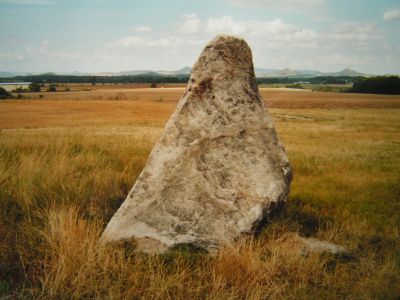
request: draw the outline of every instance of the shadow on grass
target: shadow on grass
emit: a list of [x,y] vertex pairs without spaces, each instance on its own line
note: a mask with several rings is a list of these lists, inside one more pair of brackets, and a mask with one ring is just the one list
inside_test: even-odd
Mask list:
[[291,198],[285,203],[280,205],[274,209],[264,223],[265,223],[262,229],[258,234],[258,235],[265,231],[272,229],[279,231],[279,226],[284,231],[298,232],[301,236],[308,237],[315,236],[320,229],[326,227],[333,222],[333,218],[319,215],[317,211],[312,208],[308,203],[312,203],[307,198],[295,196]]

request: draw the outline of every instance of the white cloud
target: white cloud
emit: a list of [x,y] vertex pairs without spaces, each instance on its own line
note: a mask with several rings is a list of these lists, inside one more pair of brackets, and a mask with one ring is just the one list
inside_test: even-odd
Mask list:
[[49,42],[47,41],[43,41],[41,45],[38,47],[28,47],[27,49],[27,53],[29,54],[36,55],[43,54],[47,54],[48,52]]
[[341,23],[343,24],[338,24],[332,27],[330,31],[329,30],[325,36],[324,34],[326,40],[338,41],[357,42],[365,42],[375,40],[380,40],[384,38],[384,34],[376,25],[368,23]]
[[25,64],[46,71],[52,70],[107,71],[115,71],[141,69],[177,69],[186,65],[192,65],[204,45],[217,34],[229,34],[238,35],[246,39],[252,49],[255,66],[267,68],[312,68],[324,71],[335,71],[348,67],[367,73],[385,72],[398,69],[398,43],[391,41],[389,36],[375,23],[334,23],[329,27],[311,27],[288,22],[284,18],[266,19],[238,19],[228,15],[201,18],[197,13],[183,15],[168,27],[160,31],[155,29],[149,34],[142,34],[152,29],[144,25],[131,28],[132,33],[122,36],[116,37],[107,44],[87,52],[76,50],[75,54],[67,50],[59,51],[51,42],[45,41],[18,54],[13,54],[14,51],[2,49],[4,53],[0,53],[0,63],[11,68]]
[[185,42],[191,37],[197,39],[200,37],[211,37],[218,34],[227,34],[238,35],[248,39],[258,45],[262,45],[267,48],[301,48],[332,47],[340,47],[346,45],[355,45],[358,47],[365,46],[368,42],[382,40],[384,39],[384,34],[376,25],[369,23],[347,23],[337,24],[326,30],[322,31],[317,31],[313,29],[295,25],[286,22],[279,18],[269,21],[258,20],[246,21],[238,21],[230,16],[224,16],[217,18],[210,18],[202,20],[195,14],[183,16],[176,26],[176,33],[186,35]]
[[148,26],[144,25],[139,25],[141,26],[137,26],[130,29],[132,30],[129,31],[136,32],[148,32],[152,31],[152,28]]
[[10,62],[15,61],[20,61],[24,60],[24,56],[18,53],[0,53],[0,61],[6,61]]
[[237,35],[242,35],[251,38],[264,38],[271,41],[310,41],[317,38],[317,33],[311,29],[299,27],[285,22],[279,18],[271,21],[236,21],[231,17],[225,16],[221,18],[211,18],[206,21],[204,27],[207,32],[213,34],[225,33]]
[[210,18],[203,24],[205,25],[200,27],[204,28],[208,33],[214,34],[223,33],[238,35],[243,35],[246,33],[250,30],[251,30],[251,25],[243,22],[236,22],[232,17],[228,16],[224,16],[220,18]]
[[229,16],[223,16],[219,18],[209,18],[204,21],[198,18],[196,14],[192,14],[190,15],[185,15],[182,19],[184,20],[177,24],[177,32],[185,34],[198,35],[204,34],[209,36],[219,34],[229,34],[243,36],[247,38],[263,38],[269,41],[284,41],[288,42],[301,41],[306,42],[314,40],[317,38],[317,34],[313,29],[303,28],[286,23],[279,18],[271,21],[237,21]]
[[324,53],[308,59],[300,63],[306,64],[308,67],[317,69],[323,66],[329,70],[334,71],[339,71],[339,69],[343,69],[345,67],[357,69],[359,70],[360,66],[364,66],[379,63],[377,59],[373,57],[369,56],[363,56],[355,55],[347,53],[329,53],[325,54]]
[[177,31],[180,33],[196,33],[200,31],[202,26],[201,21],[194,12],[193,14],[188,14],[181,16],[181,20],[177,23]]
[[180,22],[176,23],[176,35],[181,37],[186,50],[191,49],[198,49],[217,34],[231,34],[240,36],[246,39],[252,48],[256,65],[263,67],[280,68],[288,67],[326,69],[335,71],[347,67],[351,67],[356,69],[377,68],[379,62],[372,59],[378,53],[394,51],[393,49],[388,49],[387,37],[384,31],[378,27],[376,23],[360,22],[336,23],[329,27],[321,29],[316,29],[287,22],[280,18],[269,20],[238,20],[230,16],[202,18],[195,14],[181,16]]
[[232,4],[244,7],[261,7],[263,6],[274,9],[291,12],[296,12],[307,13],[311,14],[324,9],[326,0],[283,0],[279,1],[275,0],[225,0]]
[[48,5],[52,4],[52,2],[48,0],[0,0],[0,4],[7,4],[24,5]]
[[117,48],[173,48],[179,46],[182,42],[180,38],[174,37],[154,39],[140,37],[138,36],[128,36],[121,38],[114,42],[109,45],[110,47]]
[[111,70],[116,71],[134,69],[176,69],[182,66],[192,64],[205,44],[217,34],[231,34],[241,36],[247,40],[253,51],[255,65],[259,67],[276,68],[311,68],[336,71],[348,67],[363,71],[376,68],[383,63],[372,59],[376,53],[390,53],[391,49],[382,49],[386,44],[386,36],[375,23],[339,23],[323,29],[316,29],[287,22],[280,18],[269,20],[238,20],[228,15],[219,17],[201,18],[196,14],[188,14],[180,17],[174,25],[175,32],[166,34],[159,32],[153,32],[148,36],[133,34],[121,37],[90,53],[75,54],[56,51],[49,42],[45,41],[37,47],[28,49],[29,59],[45,61],[60,65],[62,61],[69,61],[77,66],[73,69],[85,69],[89,70],[93,67],[107,71]]
[[387,21],[393,20],[400,19],[400,8],[396,8],[398,9],[392,9],[385,12],[384,11],[383,18],[386,22]]
[[53,51],[49,49],[49,45],[50,45],[49,41],[43,41],[41,45],[38,47],[31,47],[27,48],[26,52],[30,55],[37,56],[41,56],[51,60],[75,60],[82,57],[82,55],[80,54],[68,53],[60,51]]

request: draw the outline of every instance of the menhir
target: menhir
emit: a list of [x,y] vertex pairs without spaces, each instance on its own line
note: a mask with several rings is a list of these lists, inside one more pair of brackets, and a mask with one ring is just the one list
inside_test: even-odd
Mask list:
[[186,90],[175,111],[166,125],[164,133],[151,152],[146,165],[124,202],[108,224],[102,236],[102,241],[112,241],[135,238],[138,250],[150,253],[159,253],[181,244],[190,244],[213,252],[221,246],[232,244],[236,238],[245,233],[251,233],[259,229],[263,222],[277,206],[285,201],[289,192],[291,177],[291,170],[286,153],[278,140],[271,117],[267,112],[257,86],[255,79],[251,50],[244,40],[231,36],[218,36],[206,46],[193,68]]

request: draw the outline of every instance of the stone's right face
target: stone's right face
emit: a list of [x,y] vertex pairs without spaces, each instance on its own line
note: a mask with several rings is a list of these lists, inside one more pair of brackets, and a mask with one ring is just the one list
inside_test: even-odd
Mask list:
[[288,194],[291,178],[291,171],[285,151],[278,141],[272,120],[265,108],[259,93],[255,79],[251,51],[244,40],[230,36],[218,36],[205,47],[193,69],[187,88],[176,109],[167,124],[163,135],[152,151],[146,165],[127,198],[108,224],[102,236],[103,242],[135,238],[138,245],[138,250],[151,253],[164,251],[182,244],[189,244],[213,252],[223,245],[229,245],[243,233],[251,233],[258,229],[274,208],[285,201]]

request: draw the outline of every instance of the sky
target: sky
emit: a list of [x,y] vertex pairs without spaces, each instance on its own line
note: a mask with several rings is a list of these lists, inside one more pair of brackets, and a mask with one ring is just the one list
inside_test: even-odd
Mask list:
[[255,67],[273,69],[313,69],[328,72],[349,68],[368,74],[400,74],[400,0],[214,0],[48,0],[0,0],[0,71],[25,72],[47,72],[68,73],[76,71],[83,72],[113,72],[135,70],[174,70],[193,65],[204,46],[217,34],[230,34],[243,37],[252,48]]

